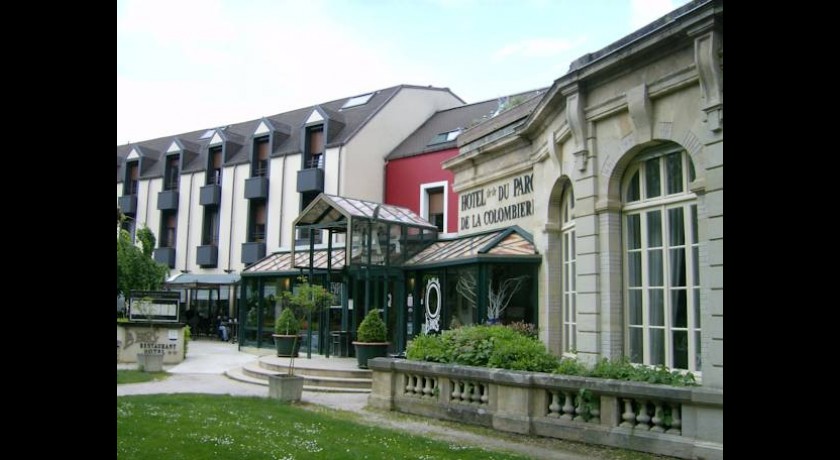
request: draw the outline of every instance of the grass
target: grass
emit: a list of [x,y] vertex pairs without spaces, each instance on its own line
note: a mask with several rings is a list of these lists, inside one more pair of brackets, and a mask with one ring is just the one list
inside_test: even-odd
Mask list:
[[124,396],[117,398],[117,454],[119,459],[195,459],[218,458],[291,460],[296,459],[432,459],[447,458],[470,459],[520,459],[524,457],[467,447],[387,429],[357,423],[319,411],[312,411],[264,398],[185,394]]
[[131,370],[117,369],[117,384],[141,383],[145,382],[161,380],[168,378],[171,375],[166,372],[155,372],[149,373],[136,370]]

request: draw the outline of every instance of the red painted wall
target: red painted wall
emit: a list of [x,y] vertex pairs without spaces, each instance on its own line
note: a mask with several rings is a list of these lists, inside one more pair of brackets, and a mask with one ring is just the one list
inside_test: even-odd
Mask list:
[[406,207],[420,215],[420,184],[443,181],[447,181],[448,203],[446,232],[457,233],[458,223],[458,195],[452,191],[452,186],[454,175],[440,166],[442,162],[457,155],[459,150],[456,148],[388,161],[386,168],[386,180],[385,203]]

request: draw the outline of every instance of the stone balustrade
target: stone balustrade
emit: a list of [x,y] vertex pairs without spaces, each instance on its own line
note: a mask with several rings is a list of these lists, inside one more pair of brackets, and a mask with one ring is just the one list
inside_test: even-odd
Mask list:
[[435,418],[486,426],[498,430],[598,444],[684,458],[723,459],[723,390],[700,387],[678,387],[615,380],[412,361],[401,359],[377,358],[368,362],[373,374],[373,383],[369,403],[375,407]]

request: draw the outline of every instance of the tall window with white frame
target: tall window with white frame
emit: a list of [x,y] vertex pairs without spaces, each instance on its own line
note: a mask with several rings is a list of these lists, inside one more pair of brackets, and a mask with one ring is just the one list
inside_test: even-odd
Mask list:
[[689,183],[695,179],[694,167],[688,154],[681,147],[673,145],[644,152],[638,156],[626,171],[623,182],[623,217],[626,348],[631,361],[648,365],[660,365],[696,372],[700,371],[700,303],[699,248],[697,229],[697,196],[689,190]]
[[561,215],[562,265],[563,311],[563,352],[576,352],[577,323],[576,318],[576,261],[574,204],[574,195],[570,185],[565,190],[561,204]]
[[447,197],[448,183],[444,181],[424,183],[420,184],[420,194],[419,199],[420,205],[419,214],[429,222],[437,227],[439,233],[446,232],[448,223],[447,214],[448,201]]
[[428,195],[428,221],[437,227],[439,232],[445,232],[444,225],[444,215],[445,211],[444,204],[444,190],[442,186],[437,188],[427,189],[426,192]]

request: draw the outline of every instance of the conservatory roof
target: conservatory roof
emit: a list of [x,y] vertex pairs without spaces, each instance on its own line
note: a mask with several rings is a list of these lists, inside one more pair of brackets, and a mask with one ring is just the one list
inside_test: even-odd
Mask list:
[[397,206],[321,193],[294,221],[294,226],[304,226],[308,225],[326,227],[334,226],[338,223],[344,223],[351,218],[362,218],[391,223],[403,224],[436,230],[436,227],[407,208]]
[[[294,256],[294,263],[292,262],[292,252],[276,252],[263,258],[247,268],[241,273],[245,274],[291,272],[296,272],[300,269],[309,269],[309,264],[308,251],[297,251]],[[331,264],[333,270],[341,270],[345,265],[345,251],[343,247],[338,248],[333,248]],[[327,249],[318,249],[314,251],[314,269],[323,270],[327,269]]]
[[177,287],[196,287],[203,286],[226,285],[234,285],[239,283],[241,277],[237,274],[202,274],[180,273],[167,280],[164,284],[168,286]]
[[541,258],[533,243],[532,236],[517,225],[506,229],[502,229],[445,240],[438,240],[414,256],[406,262],[405,267],[417,267],[431,265],[451,265],[461,263],[469,263],[483,260],[502,259],[523,259],[538,262]]

